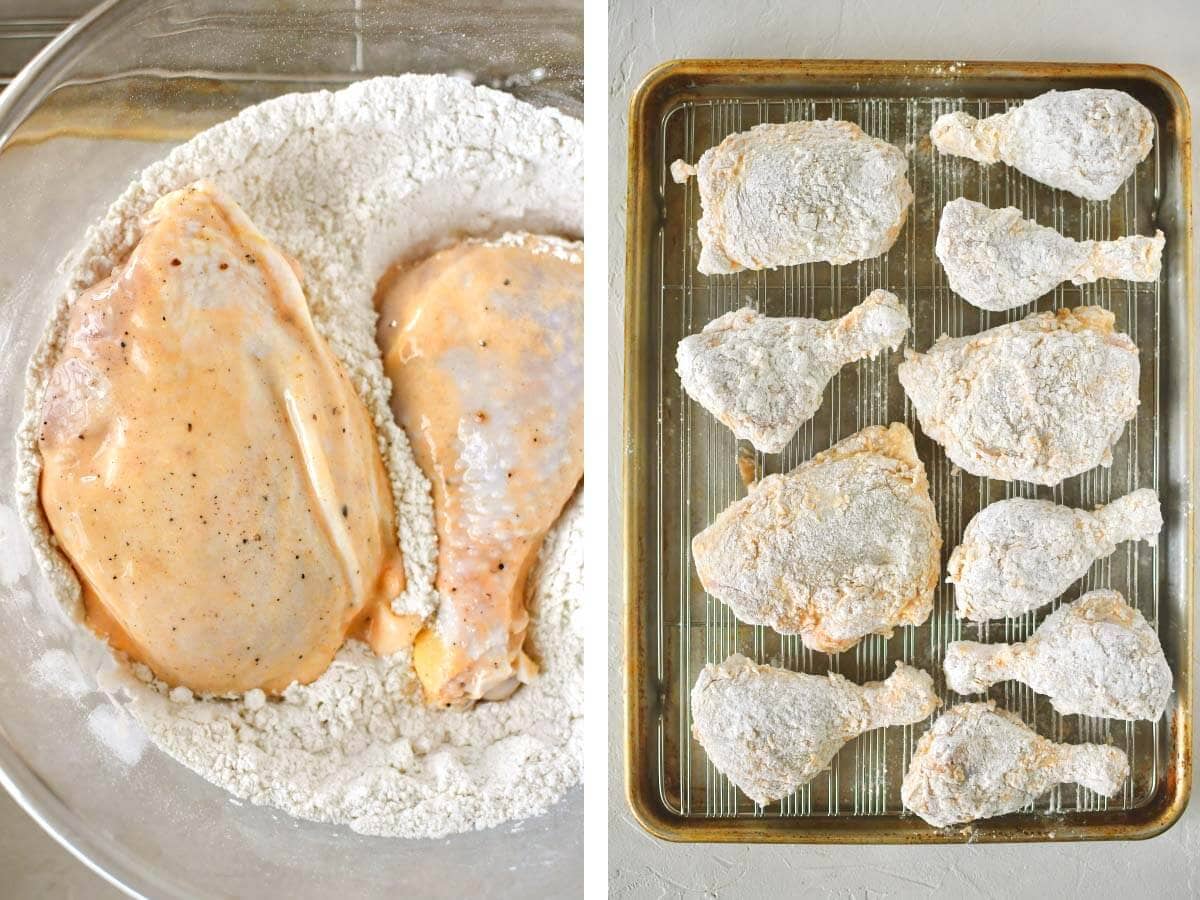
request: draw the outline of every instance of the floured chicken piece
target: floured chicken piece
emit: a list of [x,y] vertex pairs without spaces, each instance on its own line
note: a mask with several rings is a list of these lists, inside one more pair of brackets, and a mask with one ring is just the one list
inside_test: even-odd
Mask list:
[[719,665],[708,664],[701,672],[691,692],[693,732],[714,765],[753,801],[763,806],[788,795],[825,769],[843,745],[861,734],[877,728],[916,723],[929,716],[939,705],[929,673],[897,662],[895,670],[884,682],[871,682],[860,686],[835,673],[823,677],[757,664],[736,653]]
[[866,427],[787,473],[764,477],[693,540],[692,551],[703,589],[729,605],[740,621],[769,626],[784,634],[800,634],[805,646],[828,654],[845,651],[869,634],[890,635],[896,626],[921,624],[929,617],[938,576],[941,539],[925,473],[909,430],[900,424]]
[[1159,720],[1171,694],[1172,676],[1157,635],[1139,611],[1130,606],[1119,592],[1099,589],[1086,594],[1049,615],[1026,642],[1010,644],[986,644],[962,641],[948,643],[944,664],[947,686],[961,694],[981,693],[997,681],[1016,680],[1049,697],[1055,710],[1064,716],[1073,714],[1129,720]]
[[1150,489],[1140,489],[1092,512],[1062,506],[1048,501],[1017,498],[992,503],[973,517],[965,529],[962,543],[950,554],[947,581],[956,586],[957,615],[976,622],[1019,615],[1051,602],[1086,574],[1094,560],[1113,554],[1119,542],[1143,540],[1153,544],[1163,524],[1157,493]]
[[1149,110],[1125,92],[1105,89],[1084,89],[1063,92],[1053,91],[1040,95],[1007,112],[978,119],[959,111],[943,115],[934,122],[930,135],[935,147],[942,153],[963,156],[987,165],[1002,160],[1035,180],[1093,201],[1106,200],[1114,194],[1152,149],[1155,125]]
[[379,652],[395,650],[412,626],[390,614],[390,603],[404,588],[392,498],[367,410],[311,321],[297,265],[268,242],[237,205],[206,182],[161,197],[143,224],[143,237],[125,264],[74,302],[64,345],[45,392],[40,433],[42,505],[57,542],[80,576],[88,624],[167,683],[219,695],[259,688],[274,692],[321,675],[347,636],[365,630]]
[[411,440],[416,461],[431,480],[439,544],[437,586],[441,599],[435,623],[417,635],[413,664],[431,703],[455,707],[479,699],[503,699],[534,676],[537,667],[523,649],[529,617],[525,607],[526,580],[546,534],[578,486],[583,472],[583,360],[582,245],[548,237],[508,234],[497,242],[470,240],[386,275],[379,292],[378,340],[393,387],[392,409]]
[[801,425],[817,412],[826,385],[844,364],[876,355],[884,348],[897,349],[911,324],[906,310],[894,294],[878,289],[840,319],[829,321],[804,318],[771,318],[747,308],[727,313],[709,323],[701,333],[682,339],[677,348],[677,368],[685,391],[742,439],[749,439],[761,453],[781,453]]
[[944,206],[935,248],[953,290],[973,305],[985,310],[1006,310],[1034,301],[1065,280],[1079,285],[1105,278],[1149,282],[1158,280],[1165,238],[1160,230],[1154,237],[1131,236],[1112,241],[1075,241],[1050,228],[1022,218],[1020,210],[1013,207],[995,210],[960,197]]
[[906,360],[898,367],[898,377],[915,408],[924,432],[941,444],[952,462],[971,474],[1008,481],[1019,480],[1050,486],[1099,465],[1111,465],[1111,448],[1137,410],[1139,367],[1137,348],[1127,335],[1114,331],[1114,314],[1099,307],[1081,307],[1038,314],[967,337],[941,337],[926,354],[906,350]]
[[989,703],[964,703],[945,712],[920,739],[901,785],[902,804],[936,828],[1007,814],[1026,807],[1057,784],[1073,782],[1109,798],[1118,792],[1130,771],[1126,754],[1117,747],[1094,744],[1057,744],[1038,735],[1018,717]]
[[695,168],[678,159],[671,166],[672,177],[679,184],[696,175],[703,209],[697,230],[702,246],[698,269],[702,274],[718,274],[824,261],[837,265],[878,256],[891,248],[903,226],[914,195],[906,179],[907,161],[900,149],[866,134],[854,123],[832,120],[763,124],[729,136],[703,154]]

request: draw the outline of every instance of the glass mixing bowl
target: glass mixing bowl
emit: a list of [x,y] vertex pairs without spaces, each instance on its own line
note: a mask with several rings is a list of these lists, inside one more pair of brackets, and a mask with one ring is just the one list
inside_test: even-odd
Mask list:
[[[31,556],[28,540],[14,513],[14,433],[21,416],[24,374],[64,279],[57,267],[111,202],[141,169],[193,134],[251,104],[289,91],[333,88],[373,75],[407,72],[462,72],[540,105],[555,105],[576,116],[582,109],[582,0],[491,0],[487,2],[217,2],[213,0],[108,0],[53,42],[0,95],[0,352],[0,707],[0,780],[32,817],[76,855],[129,893],[154,897],[309,896],[569,896],[582,890],[582,791],[578,789],[545,816],[508,826],[428,842],[370,838],[241,803],[150,746],[131,770],[96,735],[96,727],[120,730],[119,718],[94,712],[110,702],[84,685],[52,684],[34,674],[46,651],[75,649],[79,627],[67,621]],[[137,735],[109,734],[109,743],[136,746]]]

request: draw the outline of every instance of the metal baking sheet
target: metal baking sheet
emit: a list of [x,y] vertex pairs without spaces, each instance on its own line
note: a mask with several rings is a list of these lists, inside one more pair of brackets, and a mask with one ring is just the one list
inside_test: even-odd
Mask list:
[[[1194,375],[1192,342],[1197,326],[1191,287],[1190,123],[1187,102],[1174,80],[1145,66],[920,62],[680,61],[651,72],[631,106],[626,356],[625,522],[627,631],[627,775],[631,807],[650,832],[676,840],[867,842],[1009,841],[1148,837],[1170,826],[1183,810],[1190,787]],[[874,731],[845,746],[828,771],[780,802],[759,808],[715,769],[691,734],[688,693],[701,667],[739,651],[756,660],[811,673],[838,671],[855,682],[884,678],[898,659],[929,670],[946,705],[964,700],[946,689],[940,666],[948,640],[1021,641],[1058,605],[1098,586],[1119,589],[1157,629],[1175,676],[1176,693],[1162,721],[1131,723],[1056,714],[1046,698],[1010,681],[993,687],[989,696],[1054,740],[1110,742],[1129,753],[1132,771],[1122,791],[1110,800],[1073,785],[1060,786],[1022,812],[950,830],[935,830],[902,808],[898,791],[913,748],[928,724]],[[699,585],[690,556],[690,538],[744,492],[738,456],[751,455],[757,475],[786,471],[867,424],[908,424],[927,469],[944,541],[943,565],[973,514],[992,501],[1020,495],[1091,508],[1145,485],[1159,490],[1167,523],[1157,546],[1124,543],[1051,607],[979,627],[955,618],[952,585],[940,584],[930,620],[887,637],[871,636],[843,655],[818,654],[770,629],[745,625]],[[779,456],[758,454],[683,394],[674,370],[674,346],[714,317],[747,304],[771,315],[839,316],[881,286],[898,294],[914,321],[906,346],[925,351],[940,334],[968,335],[1043,310],[1091,304],[1109,308],[1140,348],[1140,408],[1114,450],[1114,462],[1050,488],[977,478],[957,470],[921,430],[894,372],[904,349],[845,367],[831,382],[818,413]],[[826,118],[846,119],[906,152],[915,201],[895,246],[881,257],[840,267],[814,264],[716,277],[696,273],[700,204],[694,181],[676,186],[666,170],[676,157],[692,163],[727,135],[760,123]],[[987,116],[1046,90],[1109,86],[1132,93],[1154,113],[1157,129],[1153,152],[1109,202],[1090,202],[1040,184],[1001,163],[990,167],[934,152],[927,135],[935,117],[952,109]],[[1003,313],[981,312],[951,292],[933,250],[941,208],[959,195],[1021,212],[1078,239],[1105,239],[1162,228],[1168,237],[1161,279],[1151,284],[1111,281],[1082,286],[1063,285],[1034,304]]]

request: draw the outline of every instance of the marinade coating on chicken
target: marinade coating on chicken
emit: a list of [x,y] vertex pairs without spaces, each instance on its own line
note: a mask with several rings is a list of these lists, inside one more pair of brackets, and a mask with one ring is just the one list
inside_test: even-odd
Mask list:
[[906,179],[907,161],[900,149],[870,136],[854,123],[832,120],[762,124],[727,137],[717,146],[706,151],[694,167],[678,159],[670,168],[676,182],[697,177],[702,210],[697,232],[702,246],[697,268],[703,274],[716,274],[825,261],[838,265],[878,256],[891,248],[904,224],[914,194]]
[[871,426],[845,439],[786,474],[771,475],[753,484],[748,495],[725,509],[711,525],[693,538],[693,558],[704,589],[730,606],[737,617],[746,623],[767,625],[784,634],[799,634],[805,646],[823,652],[842,652],[869,634],[891,634],[896,626],[923,623],[930,613],[938,575],[941,538],[923,464],[917,456],[911,432],[898,422],[888,426]]
[[516,233],[494,240],[470,239],[393,272],[380,283],[377,337],[392,389],[391,406],[412,444],[414,457],[431,482],[438,539],[437,589],[440,600],[435,620],[416,635],[413,665],[431,704],[462,707],[476,700],[502,700],[536,675],[537,667],[525,644],[529,620],[525,585],[545,537],[577,489],[583,474],[583,245],[549,236]]
[[1099,307],[1081,307],[1031,315],[1023,320],[965,337],[941,337],[926,354],[909,351],[898,369],[898,377],[914,407],[924,432],[943,446],[951,461],[972,475],[1051,486],[1098,465],[1111,465],[1111,449],[1138,408],[1139,352],[1129,336],[1114,330],[1114,314]]
[[709,323],[701,332],[683,339],[677,347],[677,369],[684,391],[742,439],[749,439],[761,453],[781,453],[801,425],[817,412],[827,383],[847,363],[876,355],[884,348],[897,349],[910,325],[907,311],[894,294],[878,289],[841,318],[829,321],[794,317],[768,317],[748,308],[727,313]]
[[939,116],[929,134],[939,152],[966,157],[988,165],[1002,160],[1033,179],[1090,200],[1106,200],[1116,192],[1152,149],[1155,127],[1152,113],[1127,93],[1109,89],[1084,89],[1061,92],[1051,91],[1038,96],[1009,111],[979,119],[960,111]]
[[393,652],[410,639],[416,625],[390,613],[390,603],[404,587],[392,496],[368,411],[311,320],[297,265],[266,240],[237,205],[210,184],[200,183],[160,198],[143,224],[143,238],[122,267],[74,301],[62,351],[46,387],[39,433],[41,503],[57,543],[81,578],[87,622],[113,645],[169,683],[214,695],[260,688],[273,693],[320,676],[349,634],[365,633],[379,652]]

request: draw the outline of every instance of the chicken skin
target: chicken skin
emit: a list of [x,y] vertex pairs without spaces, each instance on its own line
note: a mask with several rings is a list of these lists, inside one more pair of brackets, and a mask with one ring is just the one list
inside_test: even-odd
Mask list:
[[1087,573],[1093,562],[1114,552],[1120,542],[1142,540],[1154,543],[1163,523],[1158,496],[1152,489],[1139,489],[1093,511],[1071,508],[1043,500],[1014,498],[990,504],[971,519],[964,532],[962,543],[952,551],[947,568],[947,581],[955,585],[957,615],[976,622],[1022,614],[1053,601]]
[[1101,589],[1086,594],[1049,615],[1027,641],[1011,644],[986,644],[969,641],[949,642],[943,666],[948,687],[960,694],[981,693],[997,681],[1016,680],[1049,697],[1054,708],[1062,715],[1074,714],[1129,720],[1158,720],[1164,712],[1171,691],[1172,675],[1155,631],[1138,610],[1130,606],[1119,592]]
[[535,675],[536,665],[523,649],[529,618],[525,605],[526,581],[545,536],[577,488],[583,472],[583,366],[582,246],[553,238],[511,234],[498,241],[469,240],[385,276],[379,291],[378,340],[393,387],[392,409],[411,440],[415,458],[432,483],[439,547],[436,585],[440,598],[436,621],[417,636],[413,663],[430,703],[458,707],[479,699],[502,700]]
[[1015,207],[996,209],[960,197],[943,207],[935,249],[954,291],[976,307],[1000,312],[1037,300],[1066,280],[1079,285],[1107,278],[1153,283],[1159,278],[1165,238],[1160,230],[1152,237],[1134,235],[1111,241],[1077,241],[1023,217]]
[[392,497],[367,410],[311,321],[297,266],[263,237],[240,208],[209,184],[202,183],[161,197],[142,226],[144,235],[126,263],[74,302],[63,348],[45,391],[39,435],[42,506],[57,543],[81,579],[87,622],[116,647],[169,683],[209,695],[260,688],[273,693],[320,676],[348,635],[366,631],[380,650],[396,633],[390,603],[404,587]]

